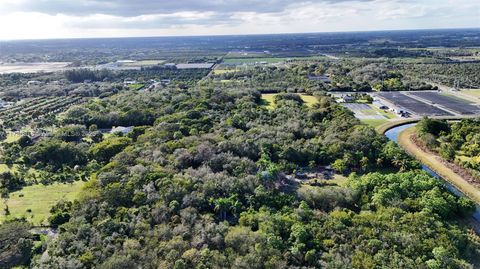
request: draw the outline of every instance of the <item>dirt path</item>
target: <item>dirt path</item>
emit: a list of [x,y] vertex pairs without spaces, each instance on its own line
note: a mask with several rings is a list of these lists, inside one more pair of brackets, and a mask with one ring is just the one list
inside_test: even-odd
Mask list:
[[422,149],[415,144],[412,139],[412,135],[415,133],[415,128],[410,128],[400,133],[398,139],[398,143],[408,152],[412,155],[418,160],[422,163],[427,166],[444,179],[454,185],[466,195],[476,202],[478,204],[480,204],[480,190],[471,184],[461,176],[450,168],[444,164],[444,163],[439,157],[432,153],[427,152]]

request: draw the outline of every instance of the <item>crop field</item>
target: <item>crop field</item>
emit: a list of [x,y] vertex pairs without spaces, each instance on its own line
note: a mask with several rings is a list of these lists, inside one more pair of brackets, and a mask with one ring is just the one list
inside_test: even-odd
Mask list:
[[228,73],[232,73],[238,71],[235,69],[215,69],[214,71],[213,69],[213,74],[215,75],[219,75]]
[[81,103],[86,100],[82,97],[78,97],[42,97],[30,99],[26,99],[10,107],[0,109],[0,121],[2,121],[6,127],[13,127],[12,125],[25,125],[33,120],[44,117],[45,115],[52,114],[56,114],[62,112],[70,107],[70,106]]
[[429,102],[440,105],[448,109],[456,112],[463,115],[471,115],[475,114],[480,113],[480,109],[478,106],[470,104],[466,101],[459,100],[458,98],[452,98],[448,96],[442,95],[436,92],[414,92],[410,95],[416,96],[429,101]]
[[[275,107],[275,96],[279,94],[276,93],[272,93],[274,94],[262,94],[262,99],[269,110],[270,109],[274,109]],[[302,94],[299,94],[299,95],[307,106],[310,107],[311,107],[319,101],[314,96]]]
[[309,57],[281,57],[277,58],[273,57],[269,58],[228,58],[224,59],[223,64],[232,65],[240,65],[244,64],[251,65],[264,63],[271,64],[276,63],[280,63],[292,61],[309,61],[325,59],[327,57],[323,56],[311,56]]
[[139,61],[138,61],[122,63],[123,66],[134,67],[152,66],[161,64],[165,63],[165,60],[141,60]]
[[398,92],[384,92],[376,94],[380,97],[383,98],[401,108],[403,108],[410,112],[411,112],[420,116],[451,116],[452,114],[435,106],[422,102],[406,95]]
[[38,62],[36,63],[24,63],[4,64],[0,64],[0,74],[17,73],[28,73],[47,72],[51,72],[62,71],[68,69],[67,67],[71,62]]
[[5,216],[5,212],[3,210],[5,208],[5,200],[0,201],[0,205],[2,211],[0,214],[0,223],[8,219],[24,217],[36,225],[46,224],[45,220],[47,219],[50,214],[49,209],[56,203],[62,199],[72,201],[77,198],[85,182],[81,181],[78,181],[73,183],[57,183],[50,185],[41,185],[39,184],[25,187],[22,190],[11,193],[10,197],[7,201],[8,207],[10,212],[10,216]]

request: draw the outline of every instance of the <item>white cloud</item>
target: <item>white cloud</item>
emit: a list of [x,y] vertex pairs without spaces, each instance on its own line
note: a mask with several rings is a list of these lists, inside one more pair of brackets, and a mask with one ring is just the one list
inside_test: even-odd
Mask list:
[[[346,0],[338,1],[330,0],[304,1],[282,0],[266,0],[262,2],[258,0],[231,0],[232,6],[226,5],[227,1],[213,0],[209,1],[201,0],[184,2],[169,0],[164,2],[150,1],[159,7],[152,7],[152,12],[140,13],[145,11],[146,7],[140,7],[140,3],[148,3],[143,0],[138,2],[138,10],[124,11],[125,8],[133,9],[138,1],[116,0],[101,1],[95,0],[72,1],[54,0],[0,0],[0,10],[17,10],[31,3],[43,12],[10,11],[0,16],[0,39],[50,38],[61,37],[143,36],[176,35],[252,34],[271,33],[349,31],[421,28],[441,28],[480,27],[480,1],[462,0],[422,0],[418,1],[410,0]],[[48,8],[41,3],[53,2],[71,3],[61,7],[51,8],[52,12],[47,12]],[[76,13],[72,11],[74,7],[72,3],[78,3],[80,11]],[[164,4],[169,12],[159,12]],[[103,12],[109,7],[116,12]],[[236,9],[243,3],[250,6]],[[279,6],[270,8],[268,3]],[[57,13],[62,10],[66,12]]]

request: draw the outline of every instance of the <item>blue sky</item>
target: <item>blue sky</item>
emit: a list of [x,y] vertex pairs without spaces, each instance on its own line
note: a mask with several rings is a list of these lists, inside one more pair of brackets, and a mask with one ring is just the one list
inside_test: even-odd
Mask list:
[[480,1],[473,0],[330,0],[303,1],[299,0],[112,0],[0,0],[0,39],[24,39],[47,38],[149,36],[245,34],[351,31],[410,29],[441,28],[480,28]]

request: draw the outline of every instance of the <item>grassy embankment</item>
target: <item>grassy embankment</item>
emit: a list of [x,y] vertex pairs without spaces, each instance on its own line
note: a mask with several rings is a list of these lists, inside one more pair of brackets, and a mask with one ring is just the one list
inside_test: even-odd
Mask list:
[[443,164],[441,160],[438,159],[439,157],[433,154],[425,152],[421,148],[417,147],[411,139],[412,135],[415,133],[415,129],[416,128],[412,127],[400,133],[398,139],[398,143],[408,152],[412,155],[418,160],[422,163],[427,166],[443,178],[455,186],[465,194],[477,203],[480,203],[480,190],[479,190],[470,184],[459,175],[449,168]]
[[[0,223],[8,219],[19,218],[23,217],[27,220],[35,225],[45,225],[47,219],[50,215],[50,210],[53,205],[62,199],[65,200],[72,201],[77,198],[85,182],[81,181],[77,181],[73,183],[57,183],[50,185],[44,185],[38,184],[26,187],[21,190],[11,193],[10,194],[10,198],[7,200],[2,199],[0,202],[1,213],[0,211]],[[6,216],[4,211],[5,207],[5,202],[6,200],[11,215]]]
[[[262,99],[269,110],[270,109],[274,109],[275,107],[275,96],[279,94],[276,93],[271,93],[273,94],[262,94]],[[311,107],[319,101],[314,96],[302,94],[299,94],[299,95],[307,106],[310,107]]]

